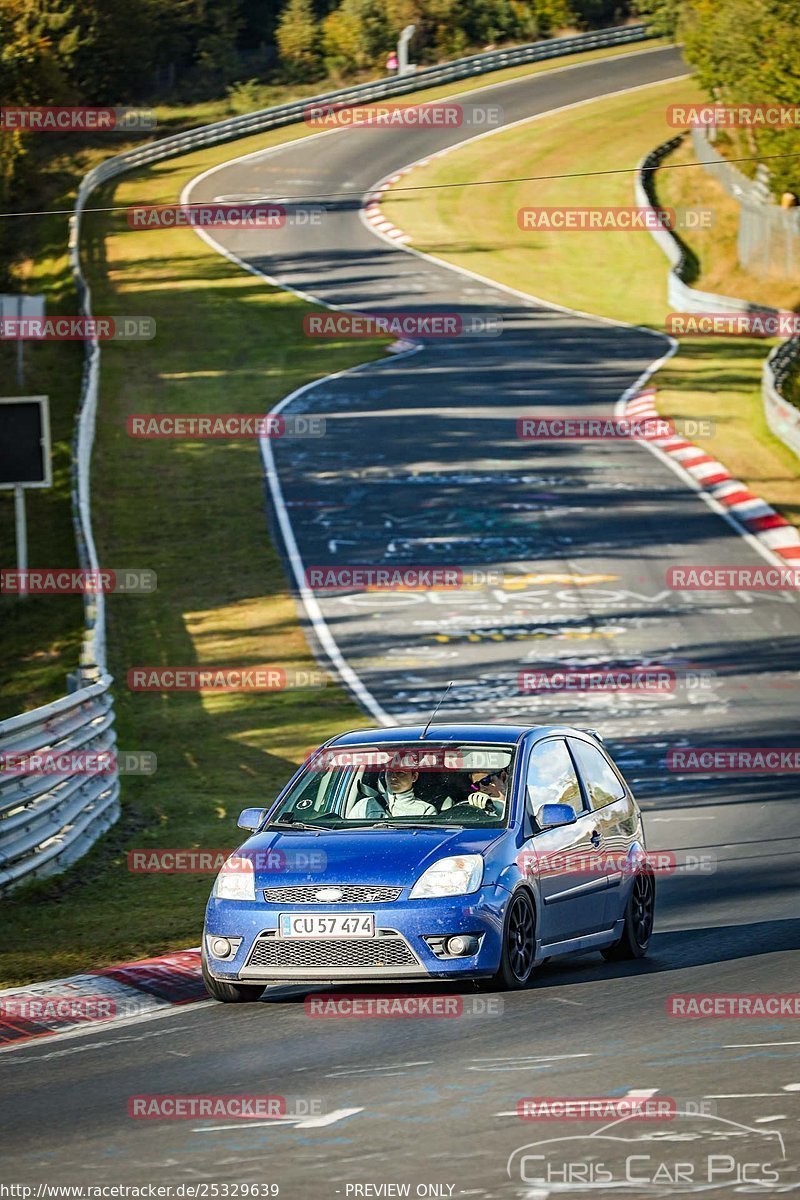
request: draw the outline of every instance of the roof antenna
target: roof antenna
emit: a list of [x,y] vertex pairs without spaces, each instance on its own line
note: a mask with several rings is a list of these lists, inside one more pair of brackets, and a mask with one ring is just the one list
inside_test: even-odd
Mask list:
[[444,701],[449,691],[454,685],[454,681],[449,681],[445,690],[438,702],[420,737],[420,740],[424,740],[433,721]]

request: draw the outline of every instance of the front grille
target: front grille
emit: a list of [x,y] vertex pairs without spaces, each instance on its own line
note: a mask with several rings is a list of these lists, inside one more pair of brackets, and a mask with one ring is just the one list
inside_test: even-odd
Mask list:
[[418,961],[404,939],[393,931],[378,931],[379,937],[364,939],[322,939],[296,940],[263,935],[256,939],[246,966],[282,969],[297,968],[314,970],[327,969],[353,970],[416,966]]
[[[387,903],[397,900],[402,891],[401,887],[358,885],[319,885],[307,885],[265,888],[263,893],[265,902],[279,904],[320,904],[329,905],[333,904]],[[337,888],[342,893],[341,898],[335,901],[318,900],[317,892],[329,886]]]

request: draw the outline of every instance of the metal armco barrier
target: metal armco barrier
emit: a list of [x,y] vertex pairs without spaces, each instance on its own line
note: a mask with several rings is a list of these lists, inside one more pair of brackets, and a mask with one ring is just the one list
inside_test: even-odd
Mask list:
[[[645,40],[652,36],[642,23],[478,54],[397,77],[388,78],[249,113],[158,140],[106,160],[83,177],[70,223],[69,256],[83,316],[91,316],[91,292],[82,270],[80,254],[81,219],[90,195],[101,185],[123,173],[194,150],[302,121],[310,109],[325,105],[350,106],[387,98],[509,67]],[[115,775],[74,777],[56,782],[46,777],[0,779],[0,891],[23,880],[62,869],[81,856],[119,816],[119,778]],[[76,692],[51,704],[0,723],[0,750],[21,752],[15,737],[36,749],[56,745],[62,749],[92,741],[91,749],[107,748],[92,739],[105,737],[113,747],[113,709],[106,660],[104,595],[86,594],[84,604],[86,628]],[[100,345],[97,339],[88,341],[73,446],[72,509],[80,566],[88,570],[100,569],[91,524],[90,465],[99,395]]]
[[51,704],[0,722],[0,756],[39,758],[37,768],[18,775],[12,770],[0,771],[0,888],[5,890],[19,881],[62,870],[85,852],[119,816],[119,778],[116,770],[106,774],[87,774],[78,769],[65,773],[50,771],[49,755],[83,755],[115,751],[114,715],[110,690],[111,678],[107,674],[97,682]]
[[783,396],[780,390],[790,371],[797,369],[800,362],[800,337],[795,337],[775,348],[764,363],[762,379],[762,395],[766,419],[770,430],[800,457],[800,410]]
[[[762,376],[762,398],[767,422],[771,431],[800,456],[800,411],[781,394],[780,389],[789,373],[800,360],[800,338],[793,337],[776,348],[765,361]],[[764,305],[694,289],[684,282],[685,254],[680,240],[669,229],[651,229],[651,233],[671,263],[668,279],[668,303],[677,311],[719,313],[759,312],[776,314],[778,310]],[[637,169],[635,184],[636,203],[641,208],[659,208],[653,181],[654,170],[665,157],[681,143],[684,135],[679,135],[654,149],[642,160]]]

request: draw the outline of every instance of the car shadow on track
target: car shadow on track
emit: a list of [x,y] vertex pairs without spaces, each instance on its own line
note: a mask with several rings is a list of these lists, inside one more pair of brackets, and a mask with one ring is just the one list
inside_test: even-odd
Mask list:
[[647,957],[637,961],[599,964],[595,953],[569,956],[552,960],[540,968],[535,977],[535,985],[540,987],[561,986],[567,983],[654,974],[792,950],[800,949],[800,919],[785,919],[724,926],[697,927],[655,934]]
[[[605,963],[596,951],[550,959],[538,968],[530,985],[531,990],[604,980],[648,975],[792,950],[800,949],[800,919],[785,919],[717,927],[694,928],[655,934],[648,957],[631,962]],[[268,988],[261,1002],[273,1004],[302,1004],[306,996],[324,991],[326,995],[403,995],[471,994],[477,985],[472,981],[414,982],[386,982],[380,984],[354,984],[317,982]]]

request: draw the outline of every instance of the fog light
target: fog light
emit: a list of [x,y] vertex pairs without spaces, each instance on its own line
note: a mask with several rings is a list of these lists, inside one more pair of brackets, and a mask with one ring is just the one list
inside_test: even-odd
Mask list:
[[476,937],[468,935],[458,935],[448,938],[446,945],[446,950],[449,955],[456,956],[465,956],[474,954],[477,949],[478,940]]
[[227,938],[221,937],[217,937],[210,940],[210,948],[212,955],[216,958],[222,959],[227,957],[231,954],[232,948],[231,942]]

